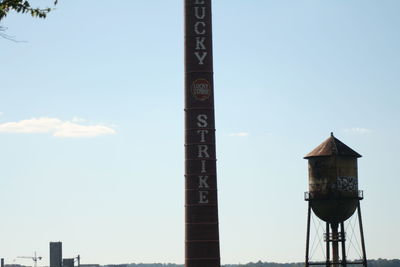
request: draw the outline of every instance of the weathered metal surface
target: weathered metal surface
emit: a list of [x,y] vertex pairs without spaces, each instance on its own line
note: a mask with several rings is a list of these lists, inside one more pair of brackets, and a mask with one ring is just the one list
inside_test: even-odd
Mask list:
[[346,156],[355,157],[357,158],[362,156],[346,145],[338,139],[333,136],[333,133],[331,133],[331,136],[318,146],[305,156],[304,158],[307,159],[312,157],[331,156],[335,155],[340,156]]
[[340,236],[342,237],[340,241],[341,241],[342,255],[342,260],[341,258],[342,264],[342,266],[345,267],[347,266],[346,248],[345,242],[346,240],[345,231],[344,222],[341,222],[340,225],[341,233],[340,231]]
[[364,233],[362,219],[361,213],[361,209],[360,202],[358,202],[358,217],[360,232],[361,241],[363,257],[363,266],[367,266],[367,260],[365,244]]
[[310,235],[310,225],[311,211],[311,207],[309,202],[308,205],[307,222],[306,240],[306,250],[305,263],[305,267],[309,267],[309,253]]
[[212,47],[211,0],[184,0],[185,6],[185,224],[185,267],[220,267],[219,231],[218,226],[217,185],[215,135],[214,102],[214,93]]
[[[331,136],[311,152],[303,158],[308,159],[309,179],[309,191],[305,195],[305,200],[309,202],[306,244],[306,257],[305,266],[318,265],[323,265],[331,267],[346,266],[352,264],[361,264],[365,267],[367,266],[364,240],[361,216],[360,202],[363,198],[363,192],[358,189],[358,175],[357,158],[362,156],[336,138],[335,138],[331,132]],[[310,207],[315,214],[322,220],[326,222],[326,231],[324,237],[326,244],[326,262],[309,262],[309,255],[310,221]],[[346,235],[344,225],[344,221],[354,214],[357,208],[358,214],[361,238],[361,244],[363,248],[363,261],[348,261],[345,248]],[[339,259],[339,245],[341,245],[342,255],[342,260]]]
[[[330,242],[326,242],[326,267],[330,267],[331,266],[330,263]],[[329,224],[330,223],[326,222],[326,235],[328,236],[330,235],[330,231]]]
[[332,238],[330,242],[332,242],[332,266],[335,267],[339,267],[339,251],[338,228],[338,224],[336,223],[332,224],[331,225],[332,235],[331,233]]
[[358,197],[358,175],[357,158],[362,156],[337,139],[333,135],[325,141],[305,157],[308,159],[309,180],[309,193],[311,206],[314,213],[321,219],[327,222],[334,223],[338,223],[347,220],[355,211],[357,207]]

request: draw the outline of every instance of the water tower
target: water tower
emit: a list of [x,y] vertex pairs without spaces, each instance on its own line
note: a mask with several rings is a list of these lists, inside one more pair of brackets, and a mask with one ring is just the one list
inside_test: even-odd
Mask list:
[[[367,266],[364,237],[361,216],[360,202],[363,198],[363,192],[358,190],[358,174],[357,159],[362,156],[336,138],[335,139],[332,132],[330,137],[303,158],[308,159],[309,182],[309,192],[305,192],[305,199],[308,203],[307,229],[305,266],[317,265],[334,266],[332,267],[345,266],[352,264],[358,264],[363,266]],[[324,238],[326,243],[325,262],[311,262],[309,257],[310,233],[310,221],[311,211],[320,219],[326,223]],[[346,257],[346,235],[344,226],[344,222],[352,216],[357,210],[362,251],[362,259],[349,262]],[[339,256],[339,244],[341,247],[341,259]],[[332,249],[332,258],[330,253]]]

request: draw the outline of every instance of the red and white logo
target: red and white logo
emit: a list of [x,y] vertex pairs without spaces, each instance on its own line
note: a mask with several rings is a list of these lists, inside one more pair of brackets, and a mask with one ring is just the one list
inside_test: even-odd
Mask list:
[[191,89],[193,96],[198,100],[203,101],[209,98],[211,94],[211,87],[209,83],[206,79],[196,79],[192,84]]

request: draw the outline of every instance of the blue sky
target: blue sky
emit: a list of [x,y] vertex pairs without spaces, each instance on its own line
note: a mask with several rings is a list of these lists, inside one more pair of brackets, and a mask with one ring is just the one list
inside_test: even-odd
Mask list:
[[[11,262],[18,256],[27,256],[36,251],[44,258],[40,265],[48,265],[48,241],[63,241],[65,257],[82,256],[82,263],[167,262],[182,263],[184,258],[183,96],[183,1],[161,0],[143,0],[93,1],[62,0],[45,21],[11,13],[1,24],[19,43],[0,38],[0,161],[0,211],[0,256]],[[365,195],[362,205],[368,258],[399,258],[398,247],[400,216],[397,210],[400,166],[398,162],[400,101],[400,67],[399,2],[395,0],[315,1],[220,0],[213,2],[214,58],[221,255],[223,263],[242,263],[261,260],[283,262],[304,260],[307,205],[302,196],[307,189],[307,162],[301,158],[334,132],[336,137],[364,156],[359,159],[359,184]],[[16,263],[32,263],[18,259]]]

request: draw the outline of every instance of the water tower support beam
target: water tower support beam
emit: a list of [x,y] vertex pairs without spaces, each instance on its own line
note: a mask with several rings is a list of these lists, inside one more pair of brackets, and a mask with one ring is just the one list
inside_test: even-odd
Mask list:
[[345,237],[345,233],[344,222],[341,222],[340,224],[341,234],[341,238],[342,254],[342,265],[343,267],[347,267],[346,251],[345,244],[346,239]]
[[327,239],[326,246],[326,267],[330,267],[330,249],[329,234],[330,236],[329,224],[330,223],[326,222],[326,235]]
[[364,235],[363,231],[363,227],[361,213],[360,200],[358,200],[358,206],[357,211],[358,209],[358,215],[360,231],[361,242],[363,255],[363,266],[366,267],[367,267],[367,259],[365,245]]
[[305,267],[309,267],[309,249],[310,231],[310,226],[311,208],[310,201],[308,201],[308,208],[307,223],[306,246],[306,252],[305,263]]
[[339,246],[338,237],[338,223],[331,223],[332,234],[331,237],[332,237],[331,240],[329,235],[327,236],[328,238],[327,242],[329,242],[329,238],[332,242],[332,262],[334,267],[338,267],[339,265],[339,251],[338,244]]

